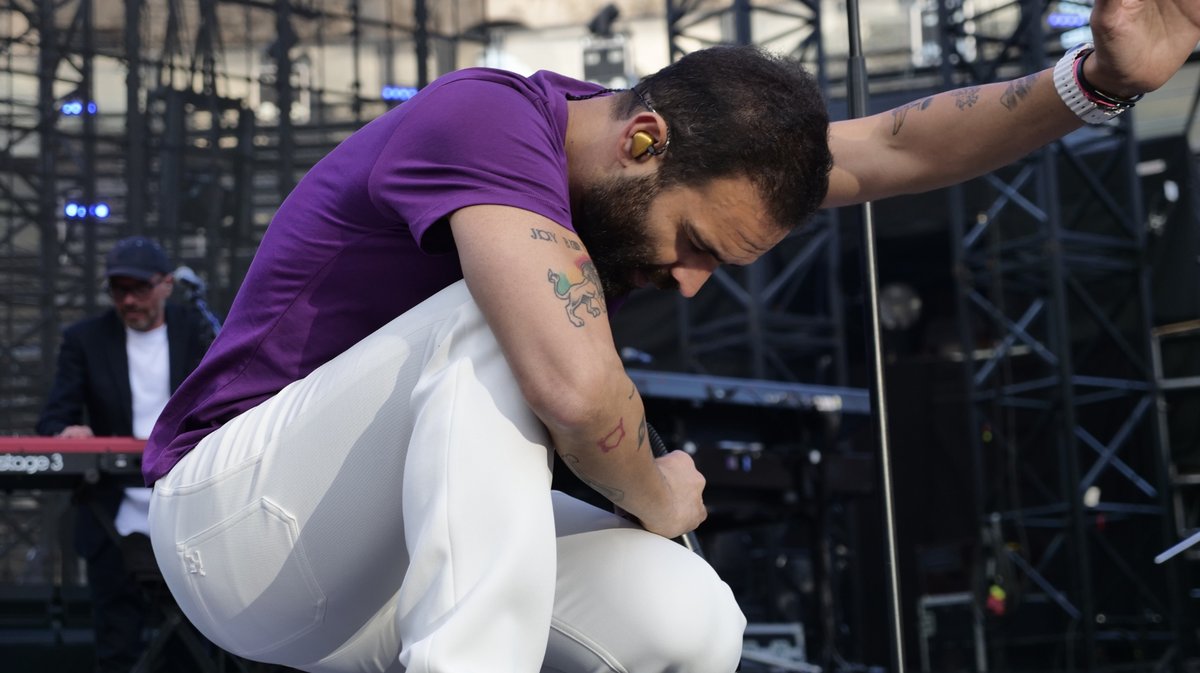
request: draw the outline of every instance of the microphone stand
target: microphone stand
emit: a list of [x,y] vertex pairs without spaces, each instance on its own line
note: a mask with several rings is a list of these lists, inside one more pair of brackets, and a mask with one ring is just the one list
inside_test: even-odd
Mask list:
[[[889,618],[894,673],[905,673],[905,663],[900,601],[893,486],[885,395],[884,364],[881,344],[878,281],[873,212],[873,204],[868,201],[861,204],[865,286],[868,306],[871,380],[870,385],[873,433],[879,448],[879,454],[884,512]],[[849,41],[848,62],[848,110],[850,119],[865,116],[868,93],[865,60],[862,51],[859,6],[858,0],[847,0]]]
[[187,287],[187,298],[195,307],[209,324],[212,330],[214,338],[219,335],[222,326],[220,321],[207,304],[205,297],[205,290],[188,283],[184,283]]

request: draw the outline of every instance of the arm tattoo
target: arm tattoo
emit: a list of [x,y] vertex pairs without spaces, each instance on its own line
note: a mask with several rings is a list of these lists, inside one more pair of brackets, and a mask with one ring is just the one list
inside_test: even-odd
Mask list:
[[623,424],[623,418],[620,418],[615,428],[598,441],[597,445],[603,453],[607,453],[617,448],[623,440],[626,433]]
[[933,97],[928,97],[920,101],[915,101],[894,109],[891,112],[893,119],[893,125],[892,134],[897,135],[904,123],[909,112],[914,109],[923,110],[927,109],[933,100]]
[[623,490],[604,485],[591,479],[582,473],[578,467],[579,460],[577,456],[570,454],[563,454],[564,462],[568,467],[579,479],[605,497],[613,503],[619,503],[624,500],[625,495]]
[[638,439],[637,448],[640,449],[643,445],[644,447],[647,434],[647,423],[646,416],[644,415],[639,425],[638,432]]
[[[530,238],[533,240],[544,241],[555,243],[559,241],[558,235],[554,232],[536,228],[531,228],[531,234]],[[579,251],[583,249],[580,243],[565,236],[562,239],[563,246],[572,250]]]
[[557,242],[557,238],[556,234],[552,232],[543,229],[531,228],[531,239],[542,241]]
[[1005,91],[1001,96],[1000,101],[1008,110],[1012,111],[1017,107],[1021,100],[1029,96],[1032,92],[1034,84],[1041,73],[1034,73],[1009,83]]
[[978,103],[980,87],[968,87],[953,92],[958,109],[963,110],[973,107],[977,101]]
[[574,281],[565,273],[561,273],[549,268],[547,277],[553,288],[556,297],[566,302],[565,310],[568,319],[574,327],[583,327],[586,321],[578,313],[581,307],[593,317],[598,317],[607,309],[599,277],[593,262],[585,257],[577,261],[579,281]]

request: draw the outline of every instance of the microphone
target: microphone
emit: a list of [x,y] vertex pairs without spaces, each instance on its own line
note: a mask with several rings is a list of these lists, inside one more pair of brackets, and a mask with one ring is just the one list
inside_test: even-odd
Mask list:
[[203,295],[206,291],[206,284],[189,266],[180,266],[173,272],[174,278],[184,285],[192,294],[199,295]]
[[193,270],[187,266],[180,266],[173,271],[173,275],[187,291],[187,298],[202,315],[211,327],[214,339],[221,332],[221,322],[208,306],[205,297],[207,286],[203,279]]

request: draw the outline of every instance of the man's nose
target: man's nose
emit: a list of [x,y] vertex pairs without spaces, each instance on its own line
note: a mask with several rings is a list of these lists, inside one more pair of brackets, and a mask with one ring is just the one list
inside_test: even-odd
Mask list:
[[716,264],[708,267],[702,267],[678,265],[672,268],[671,274],[677,284],[680,294],[689,298],[695,296],[703,285],[711,276]]

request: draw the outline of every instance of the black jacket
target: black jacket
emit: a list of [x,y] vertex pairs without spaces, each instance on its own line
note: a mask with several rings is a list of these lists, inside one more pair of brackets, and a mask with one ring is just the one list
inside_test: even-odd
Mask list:
[[[124,325],[113,308],[101,314],[76,323],[64,330],[53,386],[35,429],[39,435],[54,436],[69,425],[89,425],[96,436],[130,436],[132,432],[132,399],[129,382]],[[197,365],[211,341],[211,330],[196,311],[187,306],[167,304],[165,314],[168,337],[171,392],[175,391],[184,379]],[[106,531],[86,507],[79,512],[75,538],[77,550],[85,558],[94,554],[106,537]],[[89,490],[89,495],[114,519],[122,497],[120,485],[102,477],[100,482]]]

